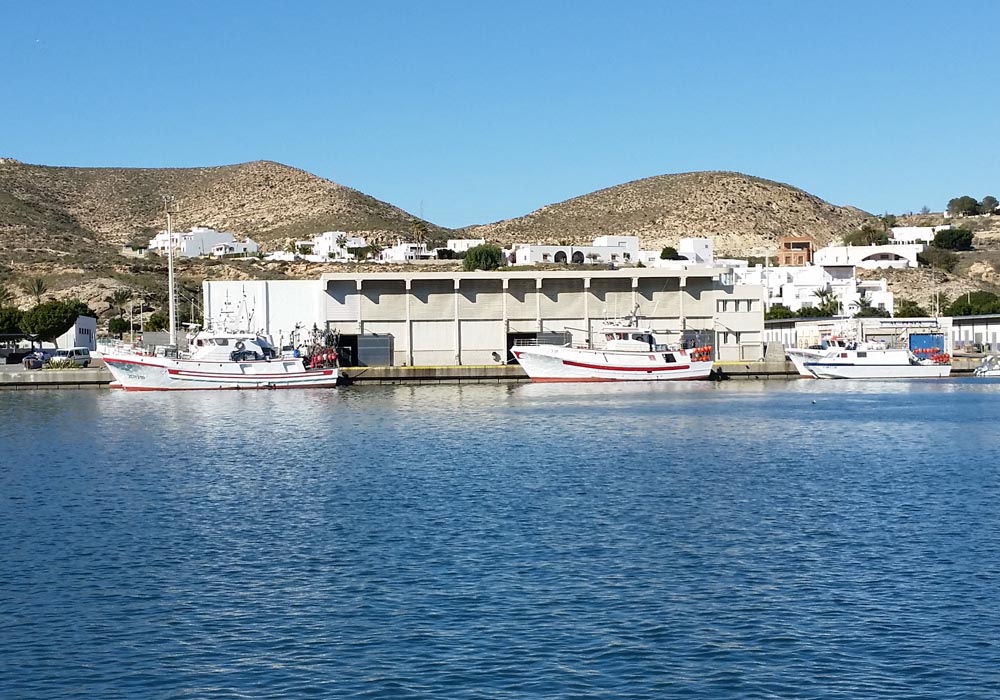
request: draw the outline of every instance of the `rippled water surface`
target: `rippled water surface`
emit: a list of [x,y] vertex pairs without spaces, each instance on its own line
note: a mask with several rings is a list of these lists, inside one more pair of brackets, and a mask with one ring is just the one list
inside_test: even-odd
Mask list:
[[0,698],[286,698],[313,697],[564,698],[997,698],[1000,688],[1000,383],[962,379],[939,382],[726,382],[721,384],[360,387],[326,391],[166,394],[103,391],[0,393]]

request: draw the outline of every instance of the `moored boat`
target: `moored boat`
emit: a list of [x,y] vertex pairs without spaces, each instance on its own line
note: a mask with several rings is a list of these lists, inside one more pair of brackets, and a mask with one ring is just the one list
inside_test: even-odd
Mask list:
[[679,346],[659,343],[650,328],[638,326],[634,321],[624,323],[611,323],[600,329],[605,345],[599,349],[569,345],[537,345],[515,344],[510,351],[531,379],[536,382],[658,381],[707,379],[711,374],[713,364],[711,347],[685,348]]
[[339,372],[337,366],[325,366],[307,369],[302,358],[279,357],[275,349],[265,337],[256,334],[201,331],[189,337],[191,352],[183,354],[167,349],[160,354],[116,353],[104,354],[103,358],[116,383],[126,390],[263,389],[332,387],[338,384]]
[[819,379],[895,379],[940,378],[949,377],[951,370],[950,356],[942,354],[924,359],[920,359],[909,350],[904,348],[886,348],[871,344],[860,344],[846,347],[831,347],[820,356],[806,359],[803,363],[804,368]]

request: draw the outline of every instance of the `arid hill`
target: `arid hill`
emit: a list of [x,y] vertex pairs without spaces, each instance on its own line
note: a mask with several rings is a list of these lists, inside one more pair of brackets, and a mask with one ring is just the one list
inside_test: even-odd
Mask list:
[[853,207],[838,207],[788,185],[732,172],[696,172],[647,178],[604,189],[542,208],[526,216],[467,229],[467,234],[502,242],[565,242],[583,245],[602,235],[637,235],[646,249],[657,249],[665,245],[675,245],[681,237],[709,237],[714,239],[716,252],[723,255],[767,255],[776,252],[777,237],[788,234],[811,235],[821,246],[854,229],[871,216]]
[[233,231],[265,241],[333,230],[356,232],[375,238],[407,233],[416,219],[406,212],[350,188],[282,164],[265,161],[205,168],[78,168],[31,165],[0,158],[0,243],[10,243],[10,237],[23,233],[37,235],[55,231],[86,232],[102,242],[120,244],[139,234],[165,228],[162,198],[167,193],[175,198],[178,211],[174,219],[176,229],[183,230],[198,225]]

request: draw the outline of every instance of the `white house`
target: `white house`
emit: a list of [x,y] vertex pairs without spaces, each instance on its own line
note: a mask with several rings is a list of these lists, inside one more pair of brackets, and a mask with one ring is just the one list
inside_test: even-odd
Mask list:
[[377,259],[379,262],[392,263],[403,263],[421,260],[428,260],[436,257],[433,252],[428,250],[425,243],[405,243],[397,240],[397,244],[393,247],[384,249],[379,255]]
[[259,251],[259,245],[251,239],[247,237],[246,241],[237,241],[222,243],[213,246],[210,253],[212,257],[239,256],[245,256],[256,255]]
[[832,246],[820,249],[815,252],[813,258],[814,264],[821,266],[839,265],[844,266],[853,266],[865,269],[878,269],[918,267],[917,255],[924,250],[923,244],[897,244],[877,246]]
[[935,226],[921,227],[917,226],[909,227],[894,227],[890,229],[890,243],[895,245],[904,244],[930,244],[938,231],[952,229],[952,225],[945,225],[941,226]]
[[751,267],[733,267],[734,280],[739,284],[761,286],[765,291],[765,308],[769,309],[776,304],[781,304],[793,311],[798,311],[807,306],[817,306],[821,303],[817,293],[830,292],[839,302],[842,314],[853,314],[858,312],[864,299],[874,308],[893,311],[894,298],[885,279],[866,281],[855,278],[855,266],[841,265],[822,266],[818,265],[765,267],[758,265]]
[[718,263],[729,267],[736,261],[715,261],[714,252],[713,240],[706,238],[683,238],[678,241],[677,252],[683,259],[677,260],[664,260],[660,258],[662,250],[648,251],[640,251],[638,258],[646,267],[661,267],[668,268],[687,265],[694,263],[698,264],[713,265]]
[[208,227],[195,227],[187,232],[174,232],[170,235],[165,231],[159,233],[149,241],[149,250],[163,253],[167,252],[172,236],[174,253],[181,257],[196,257],[209,254],[216,245],[228,243],[236,243],[236,238],[232,232],[220,232]]
[[304,250],[311,249],[311,253],[305,255],[306,259],[322,261],[330,260],[337,261],[346,261],[356,259],[349,251],[353,249],[367,247],[366,238],[359,236],[352,236],[342,231],[327,231],[315,236],[310,240],[295,241],[296,250]]
[[446,248],[458,253],[459,252],[468,252],[469,249],[486,243],[485,239],[448,239]]
[[639,261],[639,238],[632,236],[603,236],[595,239],[591,246],[563,245],[520,245],[514,251],[514,263],[520,265],[531,265],[541,263],[572,263],[579,264],[590,263],[597,264],[620,263],[630,263]]

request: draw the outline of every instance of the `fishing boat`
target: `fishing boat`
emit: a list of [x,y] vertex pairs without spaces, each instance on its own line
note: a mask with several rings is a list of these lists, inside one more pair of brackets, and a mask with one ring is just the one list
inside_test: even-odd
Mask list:
[[177,344],[170,211],[167,207],[168,251],[169,344],[150,353],[132,347],[103,353],[103,359],[114,380],[113,385],[132,391],[317,388],[337,386],[339,378],[336,356],[331,348],[311,353],[308,368],[303,357],[284,357],[264,334],[248,331],[253,314],[245,314],[243,328],[230,328],[231,319],[226,319],[221,329],[193,327],[187,336],[188,350],[180,353]]
[[940,378],[949,377],[951,370],[950,356],[942,353],[922,359],[906,348],[889,348],[876,343],[860,343],[837,347],[830,347],[817,357],[805,358],[802,363],[804,369],[819,379],[897,379]]
[[533,382],[659,381],[708,379],[713,369],[712,346],[684,348],[677,344],[659,344],[651,328],[639,326],[634,316],[630,320],[610,322],[599,330],[605,344],[599,349],[571,345],[547,345],[516,343],[510,351]]

